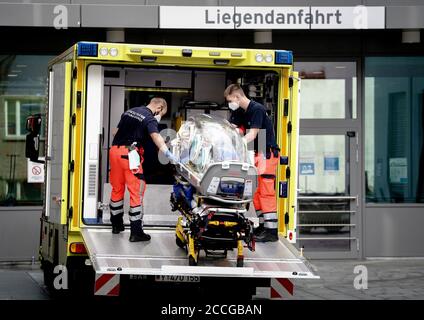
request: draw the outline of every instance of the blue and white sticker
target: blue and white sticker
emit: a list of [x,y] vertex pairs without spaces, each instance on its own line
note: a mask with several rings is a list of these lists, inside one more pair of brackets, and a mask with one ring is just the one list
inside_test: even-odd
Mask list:
[[315,173],[315,163],[310,162],[306,162],[304,163],[300,163],[299,165],[299,169],[300,175],[314,175]]
[[216,194],[217,193],[220,182],[220,178],[218,177],[213,177],[208,187],[207,192],[208,193],[212,194]]
[[253,185],[252,180],[245,180],[244,193],[244,197],[251,197],[253,193],[252,190],[253,192]]

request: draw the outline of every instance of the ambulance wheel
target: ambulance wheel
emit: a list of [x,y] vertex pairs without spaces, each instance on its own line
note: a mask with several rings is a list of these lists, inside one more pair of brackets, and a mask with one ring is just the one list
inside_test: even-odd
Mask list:
[[189,266],[197,266],[197,261],[195,260],[193,256],[189,256]]
[[244,265],[244,259],[242,258],[237,258],[237,267],[243,267]]
[[41,262],[41,268],[43,271],[44,280],[44,284],[48,290],[50,290],[54,289],[53,282],[54,282],[53,265],[53,264],[47,261],[43,260]]
[[186,243],[181,240],[177,235],[176,238],[176,245],[181,248],[185,250],[186,252],[187,250]]

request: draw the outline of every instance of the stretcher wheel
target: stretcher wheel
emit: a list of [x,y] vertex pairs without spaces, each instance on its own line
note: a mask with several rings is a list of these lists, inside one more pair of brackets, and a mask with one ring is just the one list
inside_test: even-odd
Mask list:
[[189,256],[189,266],[197,266],[197,262],[193,256]]
[[242,258],[237,258],[237,267],[243,267],[244,265],[244,259]]
[[176,245],[181,248],[187,251],[186,243],[181,240],[177,235],[176,238]]

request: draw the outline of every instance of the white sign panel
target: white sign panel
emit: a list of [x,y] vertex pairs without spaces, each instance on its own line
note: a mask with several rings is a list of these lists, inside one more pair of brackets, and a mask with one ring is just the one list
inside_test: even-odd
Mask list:
[[309,29],[310,26],[306,18],[309,15],[310,7],[236,7],[234,18],[235,28],[238,29]]
[[313,17],[313,21],[311,24],[311,29],[385,29],[385,7],[360,6],[356,6],[354,7],[311,7],[311,16]]
[[280,29],[385,29],[385,7],[381,6],[329,7],[255,7],[204,6],[160,6],[160,28],[167,29]]
[[407,164],[407,158],[390,158],[389,160],[390,176],[390,183],[405,184],[409,183],[408,182],[408,177],[407,173],[408,169]]
[[233,14],[234,16],[234,7],[230,7],[210,6],[206,7],[192,6],[160,6],[160,28],[173,29],[234,29]]
[[[44,163],[39,163],[33,162],[28,159],[27,166],[27,182],[30,183],[44,183]],[[39,158],[40,160],[44,160],[44,158]]]

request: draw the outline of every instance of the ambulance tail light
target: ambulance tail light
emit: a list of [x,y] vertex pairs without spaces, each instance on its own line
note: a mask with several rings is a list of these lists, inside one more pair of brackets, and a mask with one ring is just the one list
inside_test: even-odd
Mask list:
[[275,52],[275,64],[292,64],[293,62],[293,56],[292,51],[278,50],[276,51]]
[[83,243],[79,242],[73,242],[75,243],[71,243],[69,247],[70,252],[74,254],[86,254],[87,252],[87,251]]
[[77,45],[77,56],[96,57],[98,56],[98,45],[97,43],[83,42],[79,42]]

